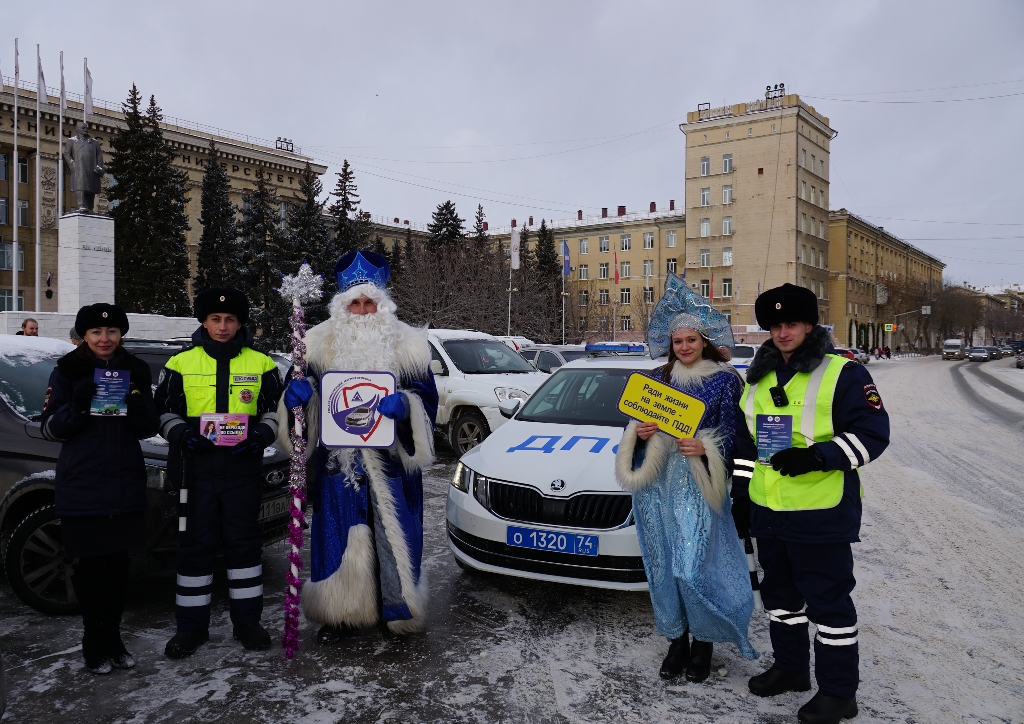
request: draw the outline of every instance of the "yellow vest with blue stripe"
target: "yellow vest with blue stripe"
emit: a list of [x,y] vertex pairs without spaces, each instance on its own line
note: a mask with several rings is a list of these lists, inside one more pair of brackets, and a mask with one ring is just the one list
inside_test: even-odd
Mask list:
[[[826,355],[816,369],[809,373],[796,373],[784,387],[789,404],[781,408],[774,405],[769,389],[778,384],[776,373],[772,371],[753,384],[747,383],[740,402],[749,430],[756,443],[756,418],[762,414],[793,416],[791,447],[805,448],[817,443],[830,441],[834,436],[832,421],[833,401],[841,370],[849,360],[836,355]],[[782,475],[770,466],[755,461],[754,470],[749,485],[749,496],[753,502],[776,511],[791,511],[825,509],[838,505],[843,495],[845,474],[842,470],[816,471],[793,477]]]
[[247,347],[242,347],[240,353],[230,360],[229,375],[228,410],[217,411],[217,360],[206,353],[201,345],[172,356],[165,365],[168,369],[178,372],[182,377],[187,409],[186,416],[197,417],[205,413],[224,412],[238,414],[256,415],[263,374],[277,367],[274,360],[265,354]]

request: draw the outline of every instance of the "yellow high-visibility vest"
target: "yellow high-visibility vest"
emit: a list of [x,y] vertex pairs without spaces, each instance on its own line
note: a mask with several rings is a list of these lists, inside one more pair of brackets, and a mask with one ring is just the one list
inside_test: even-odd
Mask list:
[[[817,443],[830,441],[834,436],[832,421],[833,402],[840,373],[848,359],[835,355],[826,355],[821,364],[810,373],[796,373],[784,387],[789,403],[783,407],[775,407],[769,389],[779,384],[774,370],[755,383],[746,385],[740,401],[748,429],[756,442],[756,415],[792,415],[792,447],[805,448]],[[842,498],[844,487],[844,470],[817,471],[794,477],[782,475],[771,467],[756,460],[749,486],[750,499],[757,504],[779,511],[825,509],[837,506]]]
[[197,417],[205,413],[222,412],[255,415],[263,374],[277,367],[274,360],[265,354],[247,347],[242,347],[240,353],[230,360],[228,410],[217,411],[217,360],[206,353],[201,345],[172,356],[166,364],[167,368],[182,375],[187,407],[187,417]]

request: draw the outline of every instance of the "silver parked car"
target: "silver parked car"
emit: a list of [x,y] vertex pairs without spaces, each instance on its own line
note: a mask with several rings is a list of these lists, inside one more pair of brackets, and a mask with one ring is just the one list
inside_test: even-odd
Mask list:
[[519,353],[540,371],[550,374],[569,362],[585,357],[591,354],[581,345],[535,345],[521,349]]
[[968,359],[971,361],[975,361],[984,362],[992,359],[989,349],[985,347],[972,347],[968,352]]

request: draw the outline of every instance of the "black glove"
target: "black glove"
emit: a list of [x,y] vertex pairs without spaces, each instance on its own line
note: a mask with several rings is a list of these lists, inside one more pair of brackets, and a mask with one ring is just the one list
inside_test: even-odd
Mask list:
[[733,498],[732,504],[732,515],[739,538],[744,539],[750,537],[750,524],[751,502],[749,497],[744,496]]
[[92,381],[83,381],[75,386],[72,393],[72,408],[75,412],[88,415],[90,411],[92,399],[97,389],[96,383]]
[[136,390],[128,394],[125,399],[127,411],[127,416],[131,418],[138,418],[145,415],[147,405],[144,397],[142,393]]
[[824,464],[817,456],[813,446],[808,448],[789,448],[781,451],[772,456],[770,460],[773,469],[785,476],[790,476],[794,477],[811,472],[824,470]]
[[245,456],[261,454],[265,448],[273,443],[274,434],[271,428],[263,423],[259,423],[253,430],[246,440],[236,445],[231,452],[232,456]]
[[206,453],[215,449],[216,447],[211,441],[201,435],[188,424],[176,426],[171,434],[177,437],[177,444],[183,452],[190,455]]

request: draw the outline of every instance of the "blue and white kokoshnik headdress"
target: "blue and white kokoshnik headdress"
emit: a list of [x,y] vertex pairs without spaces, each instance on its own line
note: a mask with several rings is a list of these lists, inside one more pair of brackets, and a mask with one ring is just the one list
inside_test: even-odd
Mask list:
[[729,320],[720,312],[712,307],[706,298],[688,288],[684,280],[673,273],[668,271],[665,291],[655,308],[648,326],[647,338],[651,359],[666,355],[671,345],[671,335],[676,329],[690,328],[695,329],[717,347],[733,347],[735,343]]
[[390,276],[390,266],[386,259],[379,254],[366,250],[347,253],[341,257],[335,268],[335,274],[339,292],[344,292],[353,287],[363,284],[372,284],[380,288],[385,288]]

